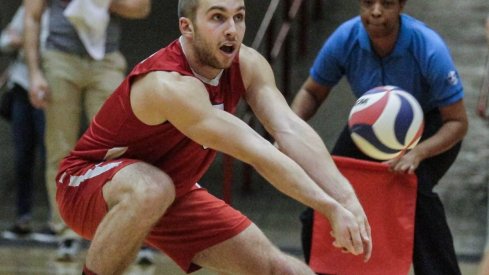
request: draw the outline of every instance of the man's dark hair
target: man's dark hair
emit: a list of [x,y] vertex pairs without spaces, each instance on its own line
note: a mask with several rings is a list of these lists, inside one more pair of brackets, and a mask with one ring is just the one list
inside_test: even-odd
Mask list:
[[190,19],[193,20],[195,19],[197,9],[199,4],[199,0],[179,0],[178,7],[178,17],[185,17]]

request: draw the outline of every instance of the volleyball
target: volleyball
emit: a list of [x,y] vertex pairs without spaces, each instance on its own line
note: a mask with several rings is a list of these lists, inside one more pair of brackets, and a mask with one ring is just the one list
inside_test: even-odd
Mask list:
[[419,103],[412,95],[398,87],[394,86],[380,86],[370,90],[360,97],[352,108],[349,115],[348,124],[352,139],[359,149],[364,153],[370,157],[379,160],[388,160],[397,157],[407,150],[411,149],[420,141],[424,126],[424,118],[422,109]]

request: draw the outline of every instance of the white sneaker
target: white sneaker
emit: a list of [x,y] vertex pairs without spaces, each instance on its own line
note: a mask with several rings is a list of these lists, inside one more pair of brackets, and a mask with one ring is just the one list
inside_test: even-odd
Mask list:
[[80,250],[81,243],[80,240],[74,239],[63,239],[59,244],[57,252],[57,257],[55,258],[59,261],[68,262],[74,261]]
[[54,231],[49,227],[47,226],[38,231],[33,232],[31,238],[32,240],[44,243],[54,243],[58,242],[58,237],[55,231]]
[[139,251],[135,260],[135,263],[139,265],[150,265],[154,264],[155,260],[155,251],[150,248],[146,247],[142,247]]

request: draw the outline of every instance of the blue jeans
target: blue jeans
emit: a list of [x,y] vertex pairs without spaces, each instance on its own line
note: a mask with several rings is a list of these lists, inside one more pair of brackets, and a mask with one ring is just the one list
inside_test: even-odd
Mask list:
[[[14,151],[15,186],[17,187],[16,205],[17,207],[16,214],[18,219],[30,219],[33,201],[34,170],[36,161],[36,149],[39,149],[39,154],[41,166],[41,171],[44,172],[45,155],[44,142],[44,114],[42,110],[32,107],[29,101],[27,91],[17,84],[12,89],[14,93],[11,124],[13,137]],[[44,176],[40,177],[43,181]]]

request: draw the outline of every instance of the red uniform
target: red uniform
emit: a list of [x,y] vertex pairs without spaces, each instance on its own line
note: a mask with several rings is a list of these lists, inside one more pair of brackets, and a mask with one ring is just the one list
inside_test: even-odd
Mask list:
[[[149,235],[145,242],[162,250],[171,257],[186,271],[192,271],[198,268],[190,263],[195,253],[229,238],[245,229],[251,223],[248,219],[195,184],[208,169],[215,157],[216,152],[192,141],[168,122],[150,127],[138,120],[132,111],[130,104],[130,88],[134,78],[152,71],[173,71],[185,76],[194,76],[181,47],[177,40],[144,60],[136,66],[106,102],[96,116],[69,156],[65,158],[61,164],[57,179],[58,188],[57,199],[61,214],[67,224],[84,237],[91,240],[100,221],[107,212],[107,207],[102,194],[102,187],[118,171],[129,164],[141,161],[151,164],[159,168],[171,177],[175,185],[177,198]],[[224,70],[215,86],[204,82],[211,102],[215,107],[234,113],[239,100],[245,90],[241,75],[238,57],[229,68]]]

